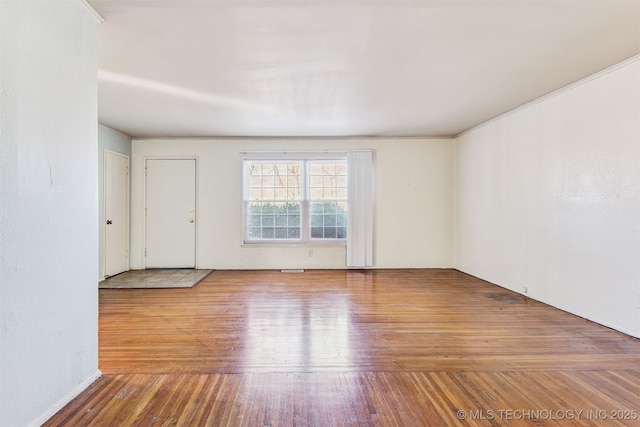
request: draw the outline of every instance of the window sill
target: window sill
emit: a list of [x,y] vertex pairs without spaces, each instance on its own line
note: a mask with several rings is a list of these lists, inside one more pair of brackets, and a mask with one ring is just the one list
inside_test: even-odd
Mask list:
[[270,241],[268,242],[243,242],[240,246],[244,248],[311,248],[346,247],[346,242],[339,241],[317,242],[290,242],[292,243],[284,242],[276,242]]

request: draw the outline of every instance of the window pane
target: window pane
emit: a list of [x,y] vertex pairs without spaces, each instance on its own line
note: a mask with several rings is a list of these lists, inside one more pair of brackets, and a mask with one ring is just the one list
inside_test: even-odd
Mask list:
[[336,186],[335,176],[325,175],[323,181],[323,186],[332,188]]
[[300,215],[293,214],[289,214],[291,215],[288,215],[288,226],[291,227],[295,227],[299,228],[300,226]]
[[272,215],[263,215],[262,218],[262,226],[265,227],[273,227],[275,222],[275,217]]
[[249,227],[260,227],[261,223],[261,216],[259,215],[250,215],[249,218]]
[[323,238],[323,228],[321,227],[312,227],[311,230],[311,238]]
[[278,187],[274,189],[274,199],[277,200],[287,200],[288,194],[286,187],[282,188],[283,187]]
[[250,188],[249,191],[249,199],[252,200],[260,200],[262,195],[262,190],[259,188]]
[[287,194],[287,200],[298,200],[300,197],[300,193],[299,189],[295,188],[296,189],[288,189]]
[[300,186],[300,179],[299,175],[289,175],[287,178],[287,183],[288,187],[296,187],[296,188]]
[[323,167],[322,163],[318,162],[311,162],[309,169],[310,171],[310,175],[322,175],[323,173]]
[[275,188],[273,187],[264,187],[260,190],[262,191],[260,198],[260,200],[274,200],[275,198]]
[[324,203],[324,210],[325,214],[332,213],[336,213],[337,211],[337,204],[335,203],[331,203],[328,202]]
[[288,164],[284,163],[286,164],[276,164],[274,168],[274,173],[278,176],[286,176],[288,173]]
[[321,200],[323,197],[323,190],[320,186],[320,188],[316,188],[312,187],[311,189],[310,187],[310,199],[313,200]]
[[314,215],[321,214],[324,212],[323,209],[323,204],[318,202],[313,202],[310,204],[311,214]]
[[274,229],[272,228],[263,228],[262,231],[262,238],[267,239],[273,239],[274,237]]
[[324,227],[335,227],[336,225],[336,216],[334,215],[329,215],[325,214],[324,217]]
[[278,227],[282,227],[287,225],[287,217],[286,213],[282,214],[279,214],[275,215],[275,226]]
[[300,176],[300,166],[299,162],[295,162],[297,163],[290,163],[289,165],[289,169],[288,171],[289,175],[293,175]]
[[300,228],[288,228],[288,238],[291,239],[299,239],[301,233]]
[[336,232],[336,228],[334,227],[325,227],[324,230],[324,238],[329,238],[334,239],[337,237]]

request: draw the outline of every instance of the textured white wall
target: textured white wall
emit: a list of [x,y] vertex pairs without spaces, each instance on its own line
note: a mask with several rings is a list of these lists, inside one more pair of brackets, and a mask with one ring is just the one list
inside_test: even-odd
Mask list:
[[521,293],[526,289],[531,297],[636,336],[640,336],[640,57],[631,60],[476,129],[459,138],[457,145],[455,226],[456,268]]
[[52,2],[0,1],[0,196],[0,425],[14,427],[39,424],[81,390],[99,374],[97,362],[97,190],[96,25],[74,0]]
[[[143,268],[143,213],[144,157],[163,156],[197,156],[199,160],[198,223],[197,267],[222,269],[345,268],[345,250],[343,246],[283,247],[242,246],[242,175],[241,150],[311,149],[374,149],[375,189],[374,261],[377,268],[408,267],[452,267],[453,140],[447,139],[421,139],[417,138],[383,139],[370,139],[284,140],[241,140],[237,139],[193,140],[134,140],[132,151],[132,209],[131,262],[132,268]],[[313,249],[313,256],[309,257],[309,249]]]

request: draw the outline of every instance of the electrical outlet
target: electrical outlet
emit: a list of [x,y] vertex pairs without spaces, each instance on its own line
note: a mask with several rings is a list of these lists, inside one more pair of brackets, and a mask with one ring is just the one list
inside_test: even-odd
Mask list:
[[525,294],[529,293],[528,292],[528,287],[524,287],[524,289],[523,289]]
[[311,250],[308,250],[308,257],[313,257],[313,250],[309,249]]

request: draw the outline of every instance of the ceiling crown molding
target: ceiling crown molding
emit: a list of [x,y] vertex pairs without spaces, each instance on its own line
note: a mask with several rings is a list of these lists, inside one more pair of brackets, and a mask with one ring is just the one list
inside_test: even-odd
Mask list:
[[85,0],[77,0],[77,1],[81,7],[98,25],[103,23],[105,21],[104,20],[98,12]]

